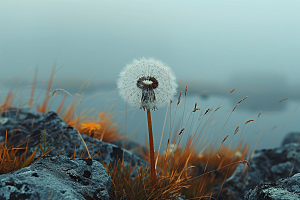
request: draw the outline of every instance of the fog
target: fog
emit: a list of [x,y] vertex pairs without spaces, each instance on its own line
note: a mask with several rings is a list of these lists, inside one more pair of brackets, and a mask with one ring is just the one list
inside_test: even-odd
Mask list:
[[[262,119],[256,128],[258,132],[263,129],[264,124],[268,119],[270,112],[276,107],[265,129],[267,133],[276,125],[280,136],[272,146],[278,146],[286,133],[300,130],[298,123],[300,115],[297,107],[300,101],[300,55],[300,2],[296,0],[284,1],[276,0],[232,1],[156,1],[74,1],[0,1],[0,79],[4,86],[0,88],[2,98],[12,85],[23,79],[22,85],[31,86],[36,67],[38,71],[38,86],[47,83],[53,65],[58,66],[52,88],[63,88],[74,94],[78,91],[79,87],[88,80],[88,87],[84,87],[86,99],[95,95],[94,104],[83,102],[82,107],[94,106],[102,109],[114,103],[116,112],[125,110],[125,106],[115,88],[115,83],[122,68],[135,58],[148,57],[159,59],[171,67],[177,77],[180,91],[188,85],[189,90],[186,105],[192,107],[196,101],[201,108],[216,107],[223,98],[235,87],[236,91],[227,96],[222,103],[222,113],[216,119],[226,120],[229,113],[239,100],[246,96],[250,96],[237,109],[226,126],[230,134],[234,132],[235,127],[251,118],[256,119],[259,112],[263,111]],[[145,122],[141,119],[145,113],[128,108],[128,114],[136,113],[128,125],[129,132],[136,130],[137,124],[141,127],[138,131],[144,133]],[[157,114],[156,132],[161,132],[163,124],[165,109],[160,109]],[[215,131],[220,132],[225,122],[221,121]],[[261,148],[266,147],[269,140],[261,140]],[[120,123],[124,122],[125,115],[118,115]],[[281,99],[289,97],[288,101],[277,104]],[[255,132],[254,127],[249,126],[250,135]],[[266,138],[274,138],[270,134]],[[223,138],[228,134],[224,131]],[[96,95],[104,92],[106,95]],[[179,112],[183,113],[183,107]],[[143,143],[143,137],[139,136]]]

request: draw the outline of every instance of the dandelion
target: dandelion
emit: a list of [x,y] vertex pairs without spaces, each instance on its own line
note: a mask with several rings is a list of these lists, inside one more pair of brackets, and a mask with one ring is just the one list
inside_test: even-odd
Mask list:
[[163,105],[171,101],[176,92],[177,85],[175,82],[175,78],[169,67],[164,64],[160,61],[155,60],[151,58],[149,59],[143,58],[140,60],[133,59],[135,60],[130,64],[128,64],[120,74],[120,78],[117,82],[117,86],[120,94],[123,99],[132,106],[136,106],[143,110],[147,110],[147,115],[149,136],[150,156],[151,176],[152,182],[152,186],[155,187],[156,183],[155,163],[154,158],[154,153],[153,136],[151,116],[150,110],[154,110],[158,107]]
[[141,60],[134,60],[133,63],[127,65],[124,69],[120,74],[120,78],[117,82],[117,86],[119,90],[120,95],[125,101],[131,105],[136,106],[142,109],[152,109],[154,110],[158,107],[162,106],[167,103],[172,99],[176,92],[177,85],[175,82],[175,78],[172,72],[169,67],[164,64],[160,61],[155,60],[151,58],[149,59],[142,58]]

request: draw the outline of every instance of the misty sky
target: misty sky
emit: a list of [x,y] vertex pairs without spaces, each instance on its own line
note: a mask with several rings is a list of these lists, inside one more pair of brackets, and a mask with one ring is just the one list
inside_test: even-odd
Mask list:
[[[289,104],[283,104],[285,112],[280,115],[274,114],[272,123],[265,129],[267,133],[274,125],[282,124],[277,128],[282,132],[299,131],[299,111],[292,115],[298,105],[300,97],[300,0],[285,1],[281,0],[214,0],[160,1],[156,0],[146,1],[129,0],[125,1],[77,1],[73,0],[13,1],[0,0],[0,83],[6,79],[14,76],[25,77],[32,82],[34,75],[34,69],[38,67],[38,80],[47,82],[54,63],[58,66],[65,65],[55,74],[56,84],[67,78],[79,78],[86,80],[94,73],[93,81],[105,80],[114,83],[123,67],[135,58],[148,57],[153,57],[161,60],[171,67],[177,78],[188,81],[192,80],[205,90],[221,94],[206,101],[191,96],[187,104],[192,107],[196,100],[199,106],[207,108],[218,104],[221,98],[233,88],[237,88],[236,92],[227,98],[232,102],[224,101],[224,107],[219,119],[226,120],[228,114],[237,101],[247,95],[250,96],[233,116],[232,122],[228,122],[228,130],[232,132],[238,124],[242,124],[250,118],[256,119],[258,113],[262,107],[266,109],[258,126],[257,130],[261,130],[275,104],[284,97],[292,97],[293,101]],[[157,131],[161,131],[161,123],[165,110],[162,110],[156,119]],[[129,111],[137,113],[135,123],[146,123],[137,121],[143,119],[144,115],[138,111]],[[108,103],[119,99],[116,90],[112,100],[105,96]],[[271,142],[267,138],[260,147],[264,147]],[[127,129],[135,130],[137,124],[133,123]],[[124,111],[124,104],[118,104],[117,109]],[[216,133],[221,130],[223,122],[216,129]],[[289,124],[283,124],[292,116]],[[98,104],[107,104],[95,99]],[[248,112],[240,112],[244,107]],[[99,85],[99,89],[106,86]],[[281,144],[279,139],[276,145]],[[87,106],[91,105],[83,101]]]
[[[242,1],[238,0],[214,1],[134,1],[73,1],[6,1],[0,0],[0,55],[1,79],[15,75],[23,75],[29,67],[39,67],[39,79],[48,78],[54,62],[65,66],[56,74],[56,78],[66,76],[88,78],[96,71],[95,79],[110,80],[115,81],[121,69],[134,58],[149,57],[160,59],[169,65],[178,77],[184,79],[197,79],[213,81],[234,81],[232,75],[237,73],[245,75],[249,72],[268,75],[269,73],[281,75],[290,84],[299,84],[300,65],[300,1],[264,0]],[[32,79],[34,71],[32,70],[27,76]]]

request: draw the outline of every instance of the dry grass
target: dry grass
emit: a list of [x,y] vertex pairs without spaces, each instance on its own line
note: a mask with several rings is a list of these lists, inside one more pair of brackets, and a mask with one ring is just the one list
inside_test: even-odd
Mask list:
[[26,160],[27,146],[26,147],[25,153],[24,153],[20,155],[18,154],[19,148],[8,144],[7,137],[7,130],[6,133],[5,141],[0,144],[0,174],[3,174],[11,172],[25,167],[31,164],[32,161],[36,153],[37,149],[35,150],[31,156],[27,159]]
[[5,99],[4,103],[0,105],[0,113],[4,112],[10,108],[13,100],[15,96],[16,93],[12,94],[12,93],[13,92],[9,91]]
[[[209,197],[213,194],[219,191],[215,189],[220,186],[227,178],[231,176],[238,164],[248,162],[242,159],[249,155],[249,149],[246,144],[242,149],[242,144],[237,145],[234,150],[229,147],[222,146],[223,142],[229,137],[229,134],[224,138],[218,150],[214,150],[215,145],[209,147],[203,146],[199,149],[195,149],[199,137],[211,119],[215,112],[219,110],[221,106],[214,110],[199,132],[198,132],[202,120],[200,120],[197,130],[193,134],[188,140],[183,148],[179,146],[182,139],[182,136],[187,128],[188,120],[195,118],[190,116],[199,110],[196,102],[194,107],[190,114],[184,127],[179,132],[179,127],[175,132],[172,143],[168,140],[166,151],[162,154],[156,153],[157,161],[156,169],[159,177],[168,177],[174,174],[180,175],[181,184],[183,184],[180,191],[181,194],[188,198],[200,199]],[[143,152],[141,147],[142,156],[146,161],[150,162],[148,147],[147,142],[145,144],[146,148],[146,152]],[[205,112],[203,110],[200,115],[202,118],[210,112],[212,108],[208,108]],[[179,105],[181,97],[181,92],[178,98],[177,106]],[[239,130],[239,125],[235,131],[234,136]],[[246,97],[241,100],[237,103],[239,104],[248,97]],[[235,108],[231,112],[227,120],[227,122]],[[254,120],[249,120],[244,124],[247,124]],[[226,124],[225,124],[219,136],[220,136]],[[177,107],[175,108],[175,114],[176,116]],[[172,124],[174,124],[174,119]]]
[[[103,112],[98,113],[96,112],[93,117],[88,117],[88,114],[92,112],[92,110],[86,111],[81,112],[79,116],[76,115],[75,102],[75,98],[70,105],[63,109],[63,106],[67,96],[66,95],[73,96],[69,92],[63,89],[56,89],[50,94],[51,84],[52,84],[55,71],[55,67],[54,66],[49,80],[45,98],[41,106],[37,105],[37,111],[41,113],[48,112],[51,105],[49,103],[50,98],[58,91],[62,91],[66,94],[57,110],[57,112],[64,121],[73,127],[77,129],[80,133],[85,134],[97,139],[107,142],[111,142],[116,140],[124,138],[119,134],[118,125],[115,123],[113,123],[113,118],[111,113],[107,113]],[[33,99],[34,92],[31,93],[31,99]],[[62,109],[64,110],[60,115]],[[35,84],[32,85],[35,87]],[[34,91],[34,89],[31,90]]]
[[[39,146],[43,154],[40,157],[36,158],[35,157],[38,147],[34,150],[32,154],[27,158],[28,142],[30,138],[27,141],[26,147],[24,147],[23,143],[14,146],[14,145],[10,144],[10,143],[7,138],[7,130],[6,132],[5,141],[0,143],[0,174],[3,174],[18,170],[28,166],[40,159],[42,158],[50,152],[50,146],[47,146],[48,143],[46,141],[45,132],[43,132],[41,138],[44,143],[42,146],[41,142]],[[19,150],[25,150],[24,153],[20,153]],[[13,137],[13,133],[11,137]]]
[[156,187],[152,187],[151,173],[149,167],[141,167],[137,169],[138,177],[137,175],[134,179],[130,179],[132,174],[136,168],[136,166],[124,166],[122,162],[119,160],[113,165],[109,164],[104,166],[111,177],[112,181],[112,188],[111,195],[110,199],[114,200],[127,199],[133,200],[137,200],[144,199],[142,200],[176,199],[182,196],[181,191],[182,188],[186,187],[186,183],[184,184],[180,173],[173,173],[166,175],[162,176],[161,175],[156,184]]
[[[117,124],[113,123],[111,113],[105,114],[105,112],[100,113],[98,119],[93,118],[95,117],[88,118],[86,114],[83,113],[80,117],[75,116],[75,111],[74,100],[72,104],[65,109],[61,116],[65,121],[76,128],[82,133],[107,142],[122,138],[118,133]],[[23,146],[32,138],[28,138],[27,140],[15,145],[10,144],[11,137],[17,136],[15,134],[24,122],[13,132],[8,142],[6,134],[5,141],[0,143],[0,173],[6,173],[17,170],[32,164],[34,159],[35,159],[35,162],[46,155],[51,151],[50,146],[46,140],[46,129],[40,134],[43,144],[39,146],[43,154],[39,158],[34,158],[34,157],[38,149],[38,147],[26,160],[27,146]],[[63,89],[55,89],[51,95],[50,91],[55,71],[55,66],[54,66],[49,80],[44,101],[43,101],[41,106],[37,104],[37,112],[44,113],[49,111],[51,106],[50,101],[51,97],[58,91],[61,91],[71,96],[69,92]],[[21,105],[17,109],[11,105],[17,92],[17,88],[13,94],[11,89],[6,96],[3,104],[0,104],[0,114],[9,110],[15,109],[17,110],[16,115],[18,115],[18,111],[23,106]],[[37,69],[36,71],[32,87],[30,100],[28,105],[30,109],[34,104],[34,94],[36,83],[37,73]],[[67,97],[65,96],[56,112],[59,114]],[[25,152],[21,154],[18,150],[25,150]],[[1,120],[0,123],[1,126]]]

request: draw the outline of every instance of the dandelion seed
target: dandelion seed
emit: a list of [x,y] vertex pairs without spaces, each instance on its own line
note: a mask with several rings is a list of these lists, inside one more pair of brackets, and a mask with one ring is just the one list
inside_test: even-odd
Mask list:
[[132,63],[127,65],[120,74],[120,78],[117,82],[117,86],[120,94],[122,98],[132,106],[137,106],[144,109],[151,109],[155,110],[159,106],[161,106],[165,103],[169,102],[169,100],[173,98],[176,92],[177,86],[175,82],[175,78],[172,72],[169,67],[164,64],[160,61],[155,60],[151,58],[150,59],[143,58],[140,60],[135,59]]

